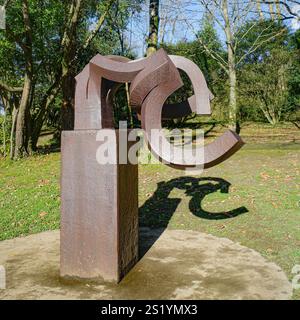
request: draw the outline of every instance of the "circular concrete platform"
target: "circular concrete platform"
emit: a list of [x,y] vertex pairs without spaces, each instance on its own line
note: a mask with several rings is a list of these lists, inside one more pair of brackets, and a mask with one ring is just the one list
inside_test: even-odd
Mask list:
[[59,279],[59,231],[48,232],[0,242],[0,264],[6,268],[6,290],[0,290],[0,299],[290,299],[292,292],[291,286],[286,276],[280,268],[273,263],[269,262],[256,252],[225,239],[197,232],[176,230],[167,230],[163,232],[159,230],[141,229],[141,237],[142,251],[146,251],[148,247],[152,246],[135,267],[120,284],[116,285],[99,281],[86,283],[75,281],[71,282]]

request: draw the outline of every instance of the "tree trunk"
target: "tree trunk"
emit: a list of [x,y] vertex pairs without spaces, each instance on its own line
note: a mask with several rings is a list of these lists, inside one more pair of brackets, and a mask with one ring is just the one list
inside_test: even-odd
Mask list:
[[274,10],[273,3],[269,3],[269,10],[272,21],[273,20],[275,19]]
[[34,127],[32,128],[31,133],[30,142],[31,150],[36,151],[37,151],[37,145],[40,134],[43,126],[46,115],[47,115],[45,110],[44,112],[39,114],[39,116],[35,119],[34,123]]
[[276,0],[276,12],[278,20],[280,20],[282,17],[281,12],[281,8],[279,0]]
[[4,111],[2,127],[3,133],[3,143],[2,141],[3,149],[3,156],[6,157],[6,131],[7,115],[7,110],[8,110],[7,106],[7,102],[5,98],[1,97],[2,103],[4,107]]
[[27,135],[29,130],[28,125],[28,113],[30,106],[29,102],[30,100],[31,82],[31,78],[29,75],[25,75],[24,86],[17,117],[16,122],[16,135],[14,151],[14,158],[18,158],[23,156],[29,153],[28,150],[28,140]]
[[75,88],[76,83],[75,79],[75,75],[74,75],[68,71],[68,75],[67,76],[63,78],[62,85],[63,96],[62,113],[62,124],[61,126],[62,130],[73,130],[74,128],[74,122],[75,116],[74,118],[75,113],[74,110]]
[[229,97],[229,128],[237,133],[238,131],[239,126],[237,114],[238,113],[237,106],[237,83],[236,70],[233,62],[233,64],[229,69],[229,92],[230,90]]
[[22,9],[25,32],[25,43],[21,44],[24,53],[25,61],[25,71],[24,84],[20,104],[16,121],[16,133],[15,146],[13,154],[13,158],[17,158],[29,153],[28,146],[30,126],[30,95],[32,88],[33,62],[32,64],[32,34],[29,13],[28,0],[23,0],[23,5]]
[[149,30],[148,45],[147,52],[147,56],[149,56],[155,52],[157,51],[158,45],[158,40],[159,20],[159,0],[150,0],[149,11],[150,19]]
[[14,158],[15,142],[15,138],[16,124],[18,113],[18,109],[15,107],[14,106],[12,113],[12,124],[10,136],[10,159],[12,159]]
[[237,86],[236,63],[236,59],[234,47],[234,39],[231,27],[231,23],[229,18],[228,5],[228,0],[223,0],[222,5],[222,10],[225,22],[225,30],[227,47],[228,61],[228,66],[229,88],[229,113],[228,111],[229,119],[229,128],[235,132],[239,131],[239,126],[237,114],[238,113],[237,106]]
[[259,16],[259,17],[261,21],[264,20],[264,16],[262,10],[261,4],[261,0],[256,0],[257,9]]

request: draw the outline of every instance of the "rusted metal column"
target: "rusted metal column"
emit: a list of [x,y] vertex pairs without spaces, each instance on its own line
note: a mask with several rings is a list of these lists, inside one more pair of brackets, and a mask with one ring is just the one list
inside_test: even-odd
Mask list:
[[[98,130],[76,130],[62,133],[62,165],[61,188],[62,201],[61,212],[61,276],[66,277],[95,278],[101,277],[106,280],[118,282],[131,268],[138,261],[138,166],[129,164],[99,164],[96,159],[96,154],[101,142],[96,141]],[[115,162],[117,163],[119,146],[118,130],[112,130],[116,137],[115,144],[110,146],[115,151]]]

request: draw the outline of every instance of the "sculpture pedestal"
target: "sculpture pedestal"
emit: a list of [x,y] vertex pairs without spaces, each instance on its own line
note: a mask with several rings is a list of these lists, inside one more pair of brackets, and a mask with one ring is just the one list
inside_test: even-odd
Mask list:
[[[0,300],[18,300],[22,299],[41,300],[69,300],[80,299],[103,300],[135,300],[139,299],[148,300],[193,300],[197,299],[214,300],[286,300],[292,298],[292,286],[284,272],[275,264],[267,260],[254,250],[244,247],[225,238],[218,238],[214,236],[198,232],[183,230],[168,230],[140,228],[140,237],[141,251],[146,253],[121,283],[117,285],[105,282],[101,280],[88,282],[61,280],[59,276],[59,245],[60,239],[58,231],[50,231],[0,242],[0,264],[6,268],[7,273],[6,290],[0,290]],[[86,318],[95,319],[95,314],[93,308],[85,308]],[[57,310],[53,308],[46,311],[53,311],[53,320],[57,315]],[[71,319],[73,314],[75,309],[69,307]],[[92,310],[91,316],[88,314]]]
[[[129,164],[109,164],[102,165],[97,162],[96,155],[98,149],[102,142],[96,141],[96,137],[99,130],[77,130],[62,132],[62,138],[61,207],[61,263],[60,272],[62,277],[95,278],[101,277],[105,280],[119,282],[138,260],[138,166]],[[116,163],[119,158],[118,130],[112,130],[116,137],[114,145],[109,146],[115,150]]]

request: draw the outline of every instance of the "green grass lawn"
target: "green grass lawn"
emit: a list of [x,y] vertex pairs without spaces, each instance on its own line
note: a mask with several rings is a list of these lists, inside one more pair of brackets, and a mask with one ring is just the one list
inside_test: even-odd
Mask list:
[[[182,229],[197,230],[233,240],[256,250],[268,259],[280,265],[291,280],[293,276],[291,272],[294,265],[300,263],[300,130],[292,127],[287,129],[282,127],[276,130],[268,128],[255,128],[251,126],[243,129],[242,134],[248,144],[228,161],[214,168],[208,170],[200,176],[192,177],[163,165],[154,165],[140,166],[139,192],[140,212],[140,224],[149,227],[166,227],[174,229]],[[59,213],[60,197],[59,193],[60,153],[54,153],[47,155],[38,155],[15,162],[0,159],[0,240],[21,236],[46,230],[59,228]],[[300,299],[300,289],[294,293],[294,299]]]

